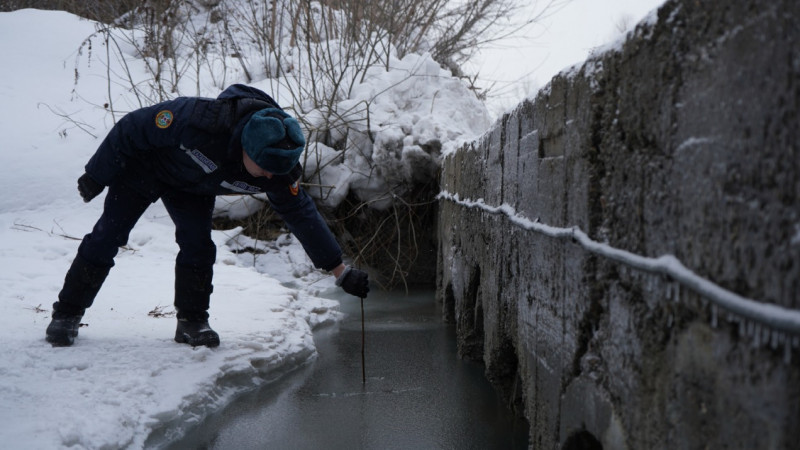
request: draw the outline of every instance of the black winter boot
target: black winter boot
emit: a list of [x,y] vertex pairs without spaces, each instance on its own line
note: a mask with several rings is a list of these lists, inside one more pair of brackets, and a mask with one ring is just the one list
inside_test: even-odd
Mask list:
[[74,342],[74,338],[77,337],[81,319],[83,315],[83,311],[77,312],[63,311],[59,311],[59,302],[54,303],[54,311],[52,315],[52,319],[46,331],[46,341],[50,343],[55,347],[71,346]]
[[199,346],[204,346],[212,348],[219,346],[220,342],[219,336],[215,331],[210,328],[207,319],[201,319],[191,320],[179,317],[175,337],[175,341],[179,343],[185,343],[194,347]]
[[210,296],[213,290],[212,280],[213,274],[212,267],[190,267],[175,265],[175,305],[178,321],[175,337],[176,342],[197,346],[217,347],[220,342],[219,336],[208,324],[208,312],[210,301]]
[[46,331],[46,341],[55,346],[71,346],[78,334],[79,325],[86,308],[90,307],[109,272],[111,267],[102,267],[96,266],[85,260],[80,255],[76,255],[65,277],[64,285],[58,296],[59,300],[53,304],[53,310],[52,319]]

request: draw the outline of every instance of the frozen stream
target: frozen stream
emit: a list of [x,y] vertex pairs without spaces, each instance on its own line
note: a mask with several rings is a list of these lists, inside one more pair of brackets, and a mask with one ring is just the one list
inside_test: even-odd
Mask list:
[[360,309],[358,299],[342,298],[342,311],[348,315],[340,324],[323,328],[315,333],[319,357],[315,362],[254,393],[246,395],[220,413],[208,418],[194,433],[176,444],[174,448],[239,449],[412,449],[452,448],[499,449],[527,448],[528,423],[514,419],[485,379],[482,367],[457,359],[454,328],[442,323],[432,290],[408,294],[373,292],[365,303],[366,319],[366,383],[362,385]]

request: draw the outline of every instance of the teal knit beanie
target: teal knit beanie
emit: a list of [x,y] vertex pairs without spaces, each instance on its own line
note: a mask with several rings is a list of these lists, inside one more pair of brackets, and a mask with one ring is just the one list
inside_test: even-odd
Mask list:
[[282,110],[275,108],[266,108],[253,114],[242,130],[241,141],[244,151],[260,168],[273,174],[279,175],[288,174],[298,162],[305,145],[305,140],[298,121]]

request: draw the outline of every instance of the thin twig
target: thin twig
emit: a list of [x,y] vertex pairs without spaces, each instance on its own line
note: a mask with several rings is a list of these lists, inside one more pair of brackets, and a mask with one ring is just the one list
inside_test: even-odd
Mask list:
[[362,297],[360,298],[361,306],[361,317],[362,339],[361,352],[362,380],[362,384],[366,384],[365,359],[365,330],[364,307],[364,298]]
[[68,114],[62,111],[56,111],[54,108],[47,104],[42,102],[38,102],[37,106],[43,106],[50,110],[54,114],[71,123],[94,138],[96,139],[97,135],[94,134],[86,128],[95,128],[87,124],[79,122],[74,119]]

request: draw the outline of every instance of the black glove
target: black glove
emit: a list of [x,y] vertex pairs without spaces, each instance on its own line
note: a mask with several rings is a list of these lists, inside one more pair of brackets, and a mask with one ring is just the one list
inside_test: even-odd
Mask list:
[[369,290],[368,276],[366,272],[347,266],[344,272],[337,278],[336,283],[337,286],[341,286],[344,291],[360,298],[366,298]]
[[93,179],[85,172],[78,180],[78,189],[81,196],[86,203],[90,202],[93,199],[98,195],[104,190],[105,186],[98,183]]

